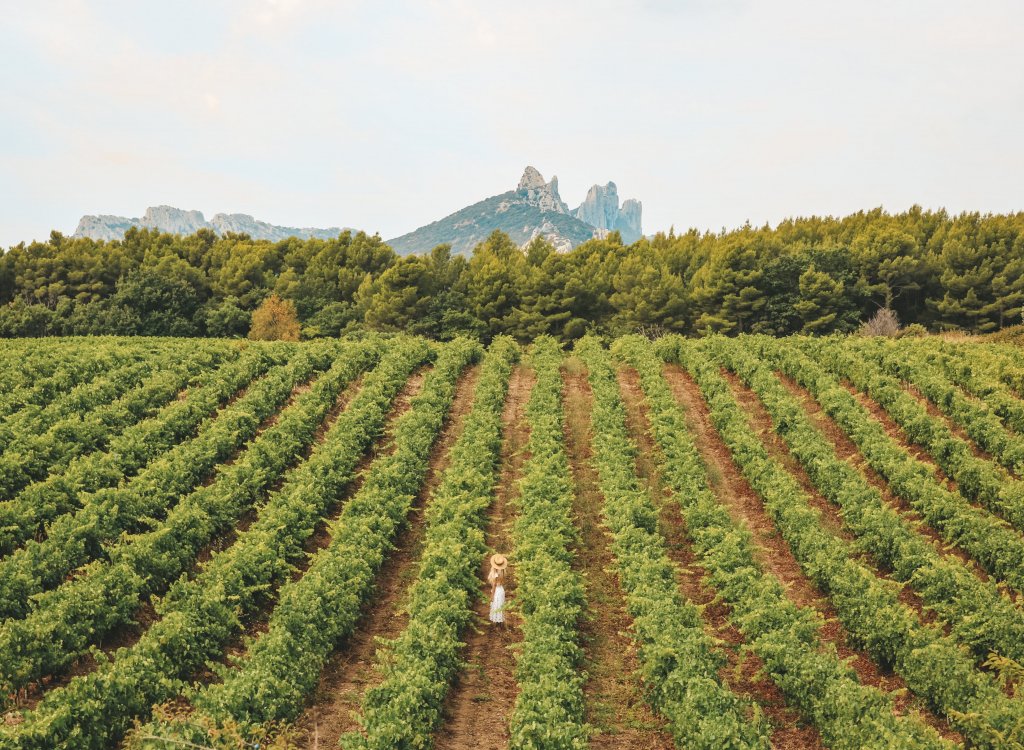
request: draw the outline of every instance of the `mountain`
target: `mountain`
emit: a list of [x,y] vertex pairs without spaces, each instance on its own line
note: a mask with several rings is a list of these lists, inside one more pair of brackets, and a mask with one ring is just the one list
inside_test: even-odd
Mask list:
[[[590,239],[603,237],[612,231],[619,231],[625,243],[634,242],[642,236],[641,218],[643,205],[637,200],[626,200],[620,205],[615,182],[592,186],[581,205],[571,210],[559,194],[557,176],[546,182],[538,170],[528,165],[515,189],[486,199],[388,242],[399,254],[427,252],[441,243],[451,244],[453,252],[467,254],[496,229],[503,231],[522,247],[542,235],[560,251],[565,252]],[[298,228],[273,225],[244,214],[216,214],[208,222],[201,211],[189,211],[163,205],[148,208],[141,219],[107,215],[85,215],[80,220],[73,236],[105,240],[120,240],[128,228],[138,227],[185,235],[206,227],[221,235],[231,232],[248,234],[251,238],[278,241],[289,237],[330,239],[339,236],[343,228]]]
[[518,245],[525,245],[538,236],[544,236],[560,251],[566,251],[592,238],[606,236],[610,231],[618,230],[627,244],[642,237],[641,220],[642,205],[638,200],[626,200],[620,208],[617,189],[613,181],[604,186],[594,185],[579,208],[571,210],[559,195],[557,176],[547,183],[537,169],[528,165],[515,189],[486,199],[388,242],[398,253],[426,252],[438,244],[449,243],[455,253],[468,253],[496,229],[504,230]]
[[260,221],[249,215],[217,213],[208,222],[201,211],[188,211],[168,206],[149,207],[142,218],[130,218],[108,215],[86,215],[81,218],[74,234],[75,237],[88,237],[99,240],[120,240],[129,227],[149,228],[176,234],[191,234],[199,229],[208,228],[220,235],[230,232],[247,234],[253,238],[276,241],[290,237],[330,239],[336,237],[344,230],[337,227],[322,229],[279,226]]
[[642,205],[639,201],[632,199],[625,200],[620,209],[617,188],[614,182],[608,182],[605,186],[593,185],[588,192],[583,204],[574,211],[573,215],[600,230],[619,231],[625,243],[631,243],[642,237],[641,220]]

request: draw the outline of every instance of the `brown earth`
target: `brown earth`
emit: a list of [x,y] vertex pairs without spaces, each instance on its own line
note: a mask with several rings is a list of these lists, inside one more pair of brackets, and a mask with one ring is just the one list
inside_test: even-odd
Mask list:
[[[850,647],[846,633],[829,601],[803,573],[791,551],[766,511],[758,494],[751,488],[734,462],[729,451],[711,422],[708,408],[696,383],[681,367],[670,365],[665,368],[665,374],[675,396],[689,415],[698,447],[706,465],[715,469],[709,474],[718,476],[718,481],[713,483],[713,489],[733,517],[744,525],[753,535],[756,547],[755,555],[765,571],[776,577],[783,585],[790,599],[797,604],[817,611],[824,620],[819,632],[822,641],[833,645],[839,658],[847,662],[856,673],[860,682],[877,688],[889,694],[898,714],[917,709],[901,678],[883,672],[864,651]],[[937,717],[926,715],[924,719],[944,733],[949,731]]]
[[[347,500],[355,495],[362,486],[370,469],[377,459],[390,455],[394,449],[393,432],[397,420],[411,408],[411,402],[421,390],[429,367],[424,366],[415,370],[394,399],[386,416],[383,430],[359,461],[354,479],[345,489],[343,496],[317,524],[313,533],[303,545],[305,556],[295,564],[295,569],[290,576],[293,581],[301,577],[310,564],[314,555],[330,543],[329,526],[340,514]],[[228,663],[229,659],[242,656],[247,642],[267,630],[269,621],[276,599],[276,594],[249,620],[243,633],[228,645],[223,662]],[[326,436],[330,425],[323,424],[318,432],[318,439],[321,443]],[[215,678],[212,674],[204,674],[205,682]],[[283,484],[284,476],[276,484]],[[307,451],[307,456],[312,452],[312,448]]]
[[875,419],[881,424],[888,435],[912,456],[923,463],[933,472],[936,479],[942,486],[953,492],[958,492],[957,483],[952,478],[948,477],[939,465],[924,447],[913,442],[899,424],[892,418],[884,407],[867,394],[859,390],[850,381],[842,380],[841,384],[871,415]]
[[387,558],[378,574],[374,593],[353,635],[338,647],[324,669],[310,705],[295,724],[305,735],[305,747],[314,750],[337,747],[340,735],[358,728],[355,716],[362,694],[380,681],[380,675],[372,668],[378,648],[377,639],[395,639],[404,628],[408,618],[401,608],[401,599],[414,578],[424,533],[423,512],[450,461],[450,449],[461,433],[466,416],[471,409],[480,366],[475,366],[461,376],[445,426],[433,448],[425,480],[411,510],[408,524],[395,539],[395,549]]
[[[65,686],[74,678],[92,672],[98,664],[93,653],[87,653],[70,665],[66,671],[44,677],[21,691],[15,704],[22,708],[33,709],[49,691]],[[141,603],[131,623],[118,628],[102,637],[97,644],[97,650],[110,657],[119,649],[133,646],[157,618],[152,603],[148,600]],[[324,373],[318,371],[311,374],[308,379],[294,386],[287,400],[280,408],[261,422],[253,438],[241,445],[223,462],[217,464],[197,487],[205,487],[212,484],[223,467],[233,465],[252,441],[256,439],[279,420],[281,411],[290,407],[301,394],[309,390],[313,381]],[[192,570],[210,558],[213,552],[227,547],[233,542],[240,530],[248,526],[254,517],[254,512],[250,511],[244,514],[237,527],[221,536],[201,551]],[[329,415],[330,420],[335,419],[350,399],[359,383],[355,383],[343,390]],[[228,403],[233,403],[251,387],[251,383],[234,395]],[[228,406],[224,405],[215,412],[214,419]],[[75,571],[68,576],[69,580],[75,577],[80,571]],[[322,432],[317,432],[318,441],[322,439]]]
[[[825,528],[848,543],[856,545],[855,538],[845,526],[838,508],[820,494],[798,460],[790,452],[784,440],[775,432],[772,419],[758,396],[743,384],[739,377],[730,372],[723,371],[723,375],[729,382],[734,394],[747,413],[751,428],[761,439],[771,456],[782,464],[800,483],[809,500],[809,504],[819,512]],[[862,553],[855,556],[861,564],[881,580],[886,580],[898,587],[900,602],[914,611],[920,621],[935,624],[938,618],[934,611],[927,609],[919,595],[908,586],[902,585],[880,570],[869,555]],[[925,704],[924,699],[914,699],[907,693],[908,705],[899,707],[903,710],[911,709],[917,712],[934,728],[944,736],[959,741],[963,739],[953,730],[945,719],[931,711]],[[890,670],[885,670],[886,674],[896,679],[903,688],[907,684]],[[945,633],[949,635],[950,629],[947,624],[939,623]]]
[[575,567],[582,574],[587,604],[580,626],[585,668],[588,678],[584,687],[586,721],[595,729],[588,746],[596,749],[649,750],[670,750],[675,746],[662,721],[645,702],[639,673],[635,643],[628,633],[631,624],[618,578],[614,571],[615,560],[610,548],[610,534],[601,524],[603,499],[599,489],[597,474],[592,466],[591,431],[592,393],[581,362],[569,360],[563,373],[566,446],[575,487],[574,516],[581,535],[581,544],[575,551]]
[[[785,699],[778,687],[762,674],[764,663],[757,655],[745,649],[745,637],[729,622],[730,609],[718,596],[707,580],[708,575],[688,541],[685,520],[660,472],[661,453],[650,432],[649,414],[637,372],[631,368],[624,368],[618,372],[620,389],[626,409],[629,432],[638,447],[637,464],[638,474],[647,485],[659,508],[659,523],[666,538],[671,559],[679,566],[681,591],[691,601],[704,608],[703,615],[712,635],[725,645],[723,652],[728,662],[720,673],[720,678],[733,692],[754,702],[760,707],[772,727],[771,744],[777,750],[819,749],[825,747],[816,728],[804,722],[797,712],[786,705]],[[722,478],[709,467],[713,487],[721,486]],[[687,424],[696,435],[695,427],[687,413]]]
[[[783,465],[792,476],[799,482],[809,501],[809,505],[818,511],[823,525],[830,533],[855,546],[856,538],[845,525],[839,508],[821,494],[799,461],[790,451],[786,441],[775,431],[773,419],[756,393],[745,385],[741,379],[733,373],[723,370],[722,375],[727,379],[738,402],[746,411],[752,430],[760,437],[770,456]],[[876,564],[875,560],[868,554],[854,550],[852,556],[880,579],[892,581],[900,590],[899,598],[902,603],[914,609],[919,619],[927,623],[933,623],[938,619],[933,611],[926,609],[920,597],[909,587],[896,582]],[[948,635],[948,625],[945,629]]]
[[[775,372],[780,381],[797,399],[820,432],[831,442],[839,458],[854,466],[870,484],[878,490],[886,504],[898,511],[911,525],[915,531],[931,541],[933,545],[941,554],[954,556],[982,580],[988,580],[988,575],[967,552],[957,546],[948,545],[937,531],[930,526],[907,502],[893,493],[885,478],[875,471],[850,437],[823,409],[809,392],[793,380],[780,372]],[[902,447],[912,453],[905,443],[889,432],[890,436]]]
[[500,475],[494,500],[488,512],[486,539],[489,550],[506,553],[510,557],[505,586],[508,605],[505,625],[493,625],[488,621],[490,588],[485,583],[489,567],[487,557],[480,564],[481,595],[475,607],[475,621],[466,635],[464,657],[468,663],[455,682],[445,702],[443,724],[435,735],[434,743],[437,750],[497,750],[507,747],[509,718],[517,693],[517,685],[514,674],[514,648],[522,639],[515,607],[515,556],[511,546],[510,527],[514,520],[513,500],[519,495],[518,480],[525,460],[529,430],[524,413],[535,378],[533,371],[520,364],[513,372],[503,413],[503,434]]

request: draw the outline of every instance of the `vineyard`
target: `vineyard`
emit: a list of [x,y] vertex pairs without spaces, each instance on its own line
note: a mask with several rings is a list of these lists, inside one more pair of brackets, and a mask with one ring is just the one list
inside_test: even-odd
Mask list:
[[[1024,352],[1014,345],[934,338],[625,337],[610,343],[587,336],[568,348],[545,336],[525,347],[501,336],[490,343],[372,336],[298,343],[156,338],[4,340],[0,348],[0,749],[134,750],[295,748],[495,750],[822,748],[1024,748]],[[510,559],[506,624],[488,622],[487,559],[496,551]]]

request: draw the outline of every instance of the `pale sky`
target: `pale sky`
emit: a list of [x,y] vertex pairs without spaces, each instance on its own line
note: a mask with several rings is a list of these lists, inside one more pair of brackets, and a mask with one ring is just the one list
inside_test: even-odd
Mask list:
[[70,233],[85,212],[140,216],[149,205],[252,214],[265,221],[292,226],[353,226],[391,238],[515,185],[527,163],[559,178],[562,197],[575,207],[591,183],[615,180],[621,197],[643,200],[644,230],[733,227],[813,214],[839,215],[879,206],[898,212],[915,203],[931,208],[1004,212],[1024,209],[1024,7],[1019,1],[759,2],[720,0],[428,2],[261,0],[186,2],[0,0],[0,246],[47,237],[51,228]]

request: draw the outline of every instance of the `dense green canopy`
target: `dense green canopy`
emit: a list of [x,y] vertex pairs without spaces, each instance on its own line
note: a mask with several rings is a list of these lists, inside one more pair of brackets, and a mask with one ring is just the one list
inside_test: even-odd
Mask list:
[[775,227],[746,227],[719,233],[662,233],[625,247],[616,232],[561,255],[541,239],[522,250],[499,231],[475,248],[471,257],[454,256],[442,245],[422,255],[399,256],[378,237],[346,232],[333,240],[258,241],[236,233],[220,237],[206,229],[186,237],[130,228],[122,241],[105,242],[51,235],[49,242],[18,245],[0,257],[0,335],[124,334],[242,336],[248,332],[252,311],[272,292],[294,303],[306,337],[331,336],[363,330],[406,331],[446,339],[461,333],[487,338],[504,333],[526,340],[545,333],[572,340],[589,331],[616,335],[631,332],[818,334],[851,330],[881,307],[891,307],[905,324],[985,333],[1020,321],[1024,292],[1024,215],[950,215],[915,208],[893,216],[878,209],[845,217],[790,219]]

